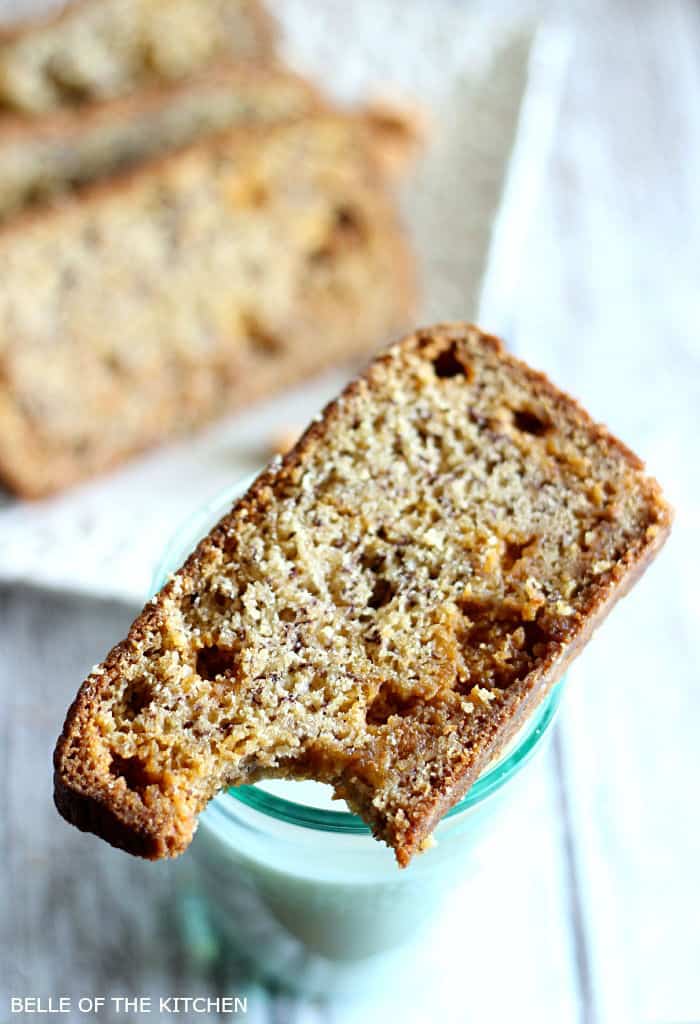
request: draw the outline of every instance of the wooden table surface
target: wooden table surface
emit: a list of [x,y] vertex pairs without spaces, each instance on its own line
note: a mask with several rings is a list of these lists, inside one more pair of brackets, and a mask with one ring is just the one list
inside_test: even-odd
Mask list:
[[[533,771],[485,890],[455,904],[445,918],[442,942],[416,994],[386,993],[386,999],[363,1007],[305,1002],[251,988],[235,970],[203,970],[187,958],[173,920],[172,872],[137,862],[65,826],[52,809],[48,765],[54,739],[78,681],[126,629],[135,609],[15,588],[0,591],[0,683],[3,693],[1,758],[2,858],[0,1021],[30,1018],[10,1017],[8,995],[70,995],[248,994],[248,1020],[270,1024],[360,1021],[512,1023],[516,1019],[546,1024],[568,1021],[655,1024],[700,1022],[700,670],[696,643],[700,634],[700,484],[698,479],[700,422],[700,8],[690,0],[598,0],[558,10],[576,28],[575,47],[545,195],[528,250],[512,343],[516,350],[576,395],[647,459],[678,510],[675,531],[666,549],[635,592],[619,606],[574,669],[553,745]],[[102,1014],[100,1020],[157,1019]]]

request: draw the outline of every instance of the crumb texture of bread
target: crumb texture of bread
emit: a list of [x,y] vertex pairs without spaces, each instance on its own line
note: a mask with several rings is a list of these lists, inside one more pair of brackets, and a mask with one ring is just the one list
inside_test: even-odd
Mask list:
[[109,467],[129,455],[305,378],[325,367],[369,353],[410,324],[414,302],[413,260],[397,219],[396,204],[374,163],[373,146],[360,119],[318,112],[302,118],[234,130],[138,168],[126,176],[96,184],[57,205],[15,217],[0,231],[0,476],[14,491],[30,497],[46,494]]
[[[298,117],[320,106],[316,92],[304,79],[277,69],[254,69],[248,66],[223,65],[187,81],[143,90],[126,98],[91,104],[89,108],[63,110],[40,118],[6,117],[0,120],[0,222],[19,211],[70,192],[77,187],[132,166],[149,157],[176,149],[206,135],[246,124],[267,123]],[[383,153],[383,138],[378,150]]]
[[670,510],[638,459],[542,376],[505,354],[499,342],[464,324],[449,324],[418,332],[387,351],[312,425],[291,453],[264,473],[139,616],[127,637],[86,680],[69,714],[55,756],[57,806],[70,820],[135,853],[153,857],[178,853],[188,844],[198,813],[221,788],[275,776],[327,781],[394,851],[402,866],[419,850],[447,808],[458,799],[546,693],[596,625],[660,547],[670,527]]
[[38,114],[132,93],[145,85],[184,78],[206,68],[218,59],[247,60],[272,58],[274,34],[270,20],[257,0],[77,0],[59,13],[9,29],[0,37],[0,111],[16,111],[26,114]]

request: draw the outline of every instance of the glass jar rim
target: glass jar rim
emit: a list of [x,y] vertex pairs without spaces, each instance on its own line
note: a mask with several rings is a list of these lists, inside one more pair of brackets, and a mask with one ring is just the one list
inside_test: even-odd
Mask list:
[[[554,722],[561,702],[565,680],[564,676],[551,689],[526,725],[515,746],[486,770],[470,788],[464,797],[444,814],[443,821],[473,808],[505,785],[531,758]],[[317,831],[350,834],[370,834],[371,830],[360,817],[348,811],[326,810],[284,798],[253,786],[243,785],[230,788],[216,800],[231,798],[264,815],[285,823]],[[199,542],[257,477],[257,472],[220,491],[184,521],[171,537],[153,573],[151,593],[155,594],[162,588],[171,573],[177,570]]]

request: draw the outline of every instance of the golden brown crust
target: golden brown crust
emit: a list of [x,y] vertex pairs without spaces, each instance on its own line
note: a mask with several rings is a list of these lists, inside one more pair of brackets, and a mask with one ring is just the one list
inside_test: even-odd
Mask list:
[[[175,855],[185,849],[191,841],[196,825],[192,814],[178,815],[173,805],[164,799],[153,800],[146,813],[142,804],[130,798],[128,791],[115,802],[108,767],[95,762],[96,746],[90,742],[93,711],[110,673],[114,673],[132,655],[137,644],[145,639],[158,618],[157,608],[151,603],[133,624],[127,637],[113,648],[104,664],[104,673],[96,680],[94,674],[83,684],[67,714],[65,724],[54,753],[54,802],[61,815],[80,830],[95,833],[111,844],[132,854],[153,860]],[[81,778],[72,777],[69,758],[70,749],[77,741],[82,745]]]
[[[102,667],[84,683],[69,713],[55,753],[57,807],[70,820],[133,853],[153,857],[181,852],[190,841],[194,816],[203,804],[180,792],[183,803],[178,809],[167,789],[156,798],[150,815],[144,815],[142,805],[121,795],[116,803],[99,765],[90,765],[100,748],[89,741],[95,710],[128,665],[166,624],[166,608],[201,577],[213,552],[220,551],[244,522],[258,523],[288,485],[292,487],[306,461],[334,430],[352,396],[375,389],[384,369],[403,354],[418,353],[431,360],[467,335],[495,353],[505,366],[515,369],[526,380],[533,396],[546,394],[550,401],[561,405],[601,443],[615,450],[636,474],[643,464],[620,442],[594,421],[573,400],[555,388],[546,378],[507,354],[497,339],[480,334],[477,329],[457,322],[419,331],[386,351],[313,422],[289,455],[263,472],[244,496],[199,545],[180,570],[135,620],[127,638],[110,652]],[[425,797],[404,808],[409,824],[400,830],[386,820],[358,788],[342,782],[335,788],[369,823],[377,835],[393,845],[400,866],[406,865],[449,807],[462,797],[484,768],[521,726],[617,601],[630,588],[663,544],[670,530],[672,515],[654,479],[637,477],[637,483],[644,491],[649,525],[637,535],[600,583],[590,591],[575,623],[526,676],[513,683],[495,713],[484,717],[482,732]],[[71,760],[71,750],[80,752],[82,760]],[[95,809],[93,804],[105,805],[106,813]]]

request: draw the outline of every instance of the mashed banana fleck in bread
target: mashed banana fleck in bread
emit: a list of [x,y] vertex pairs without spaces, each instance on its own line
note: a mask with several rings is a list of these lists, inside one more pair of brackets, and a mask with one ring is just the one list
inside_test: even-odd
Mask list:
[[84,104],[92,100],[128,95],[146,85],[184,78],[208,67],[218,59],[270,59],[273,54],[274,33],[272,23],[257,0],[76,0],[59,12],[12,27],[0,33],[0,110],[36,114]]
[[440,819],[529,715],[619,596],[627,590],[660,547],[670,528],[670,510],[638,459],[544,377],[507,355],[498,341],[460,323],[421,331],[389,349],[323,413],[284,461],[269,467],[137,619],[128,635],[88,677],[68,715],[55,755],[55,799],[66,819],[133,853],[152,858],[178,854],[190,843],[199,811],[223,787],[278,775],[327,781],[394,851],[405,866]]

